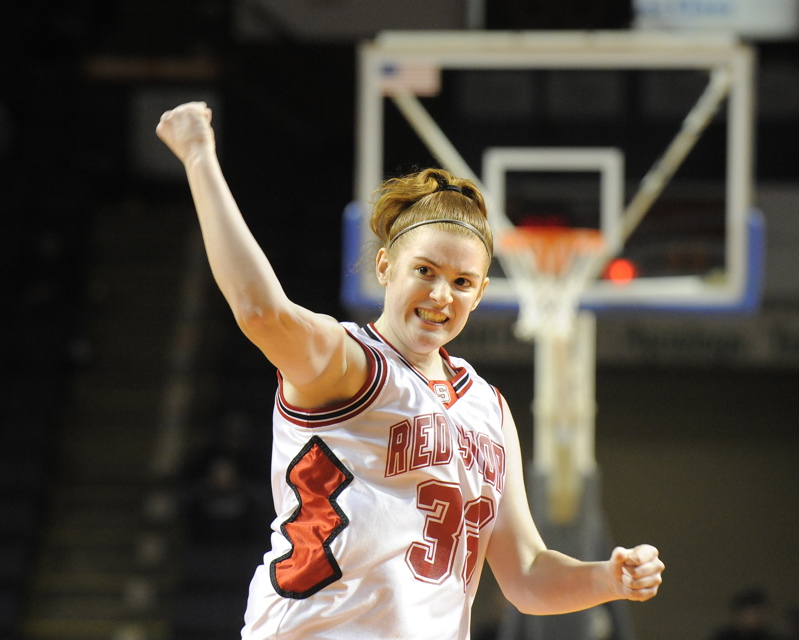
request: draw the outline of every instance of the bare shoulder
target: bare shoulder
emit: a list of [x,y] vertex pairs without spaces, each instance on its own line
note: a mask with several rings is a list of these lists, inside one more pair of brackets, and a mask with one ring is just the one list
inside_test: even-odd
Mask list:
[[[290,364],[282,370],[283,376],[283,390],[286,400],[295,406],[308,409],[320,408],[344,402],[356,395],[366,381],[370,370],[369,363],[362,344],[355,339],[334,317],[316,313],[315,321],[318,330],[325,336],[326,366],[319,368],[319,374],[310,379],[291,374],[294,367]],[[301,367],[303,363],[296,363]]]

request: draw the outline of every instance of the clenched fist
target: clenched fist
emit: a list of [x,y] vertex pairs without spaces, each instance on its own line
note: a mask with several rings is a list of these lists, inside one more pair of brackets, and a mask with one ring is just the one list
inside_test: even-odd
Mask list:
[[196,154],[208,151],[215,152],[215,140],[213,130],[211,126],[212,113],[205,102],[191,102],[179,106],[163,114],[156,128],[156,134],[170,149],[184,165]]
[[610,561],[611,571],[615,578],[622,597],[630,600],[645,601],[655,596],[662,581],[662,576],[665,566],[658,556],[658,550],[650,545],[640,545],[632,549],[627,549],[619,547],[613,550]]

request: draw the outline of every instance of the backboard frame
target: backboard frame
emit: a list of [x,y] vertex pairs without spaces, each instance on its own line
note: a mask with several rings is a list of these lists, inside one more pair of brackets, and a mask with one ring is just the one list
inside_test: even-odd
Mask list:
[[[612,32],[386,32],[360,47],[356,161],[355,206],[360,210],[358,226],[352,224],[356,214],[350,209],[345,221],[345,243],[361,245],[369,237],[368,222],[369,199],[384,177],[384,98],[390,95],[407,118],[413,109],[422,118],[429,118],[413,95],[413,86],[388,88],[381,80],[384,69],[429,69],[433,75],[444,69],[625,69],[704,70],[710,74],[723,72],[729,83],[726,113],[725,248],[726,277],[711,280],[696,276],[637,279],[622,288],[602,280],[592,284],[581,297],[581,306],[592,310],[615,309],[660,309],[690,311],[750,311],[757,307],[762,270],[763,237],[762,216],[752,211],[753,173],[753,93],[754,51],[732,36],[720,34],[699,34]],[[495,177],[481,181],[461,160],[453,146],[433,127],[428,145],[445,168],[478,181],[491,208],[504,209]],[[380,303],[383,291],[369,273],[345,284],[342,299],[349,306],[369,307]],[[511,309],[516,305],[513,290],[494,279],[483,301],[483,308]],[[546,150],[526,149],[530,153],[546,154]],[[353,265],[345,255],[345,270]],[[546,163],[539,164],[536,170],[546,170]],[[355,231],[357,239],[347,238]]]

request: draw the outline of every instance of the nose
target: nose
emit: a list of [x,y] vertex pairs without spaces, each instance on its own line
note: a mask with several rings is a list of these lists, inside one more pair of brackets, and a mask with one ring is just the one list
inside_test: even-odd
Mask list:
[[449,284],[445,280],[441,279],[436,281],[430,292],[430,298],[442,306],[452,302],[452,293]]

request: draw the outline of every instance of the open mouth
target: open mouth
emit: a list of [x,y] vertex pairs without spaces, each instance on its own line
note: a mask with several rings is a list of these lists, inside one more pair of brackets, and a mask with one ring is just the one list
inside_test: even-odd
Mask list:
[[417,308],[415,311],[417,316],[424,321],[441,325],[445,324],[450,319],[446,315],[429,309]]

